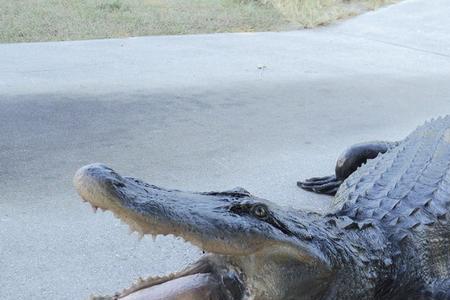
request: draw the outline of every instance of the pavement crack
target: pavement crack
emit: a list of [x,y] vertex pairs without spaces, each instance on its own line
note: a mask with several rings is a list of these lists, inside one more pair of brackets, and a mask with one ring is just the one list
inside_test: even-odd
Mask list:
[[374,38],[370,38],[359,35],[354,35],[346,33],[339,33],[350,37],[359,38],[369,41],[376,42],[401,48],[410,50],[423,53],[430,54],[446,58],[450,58],[450,54],[443,53],[425,49],[415,47],[389,41]]

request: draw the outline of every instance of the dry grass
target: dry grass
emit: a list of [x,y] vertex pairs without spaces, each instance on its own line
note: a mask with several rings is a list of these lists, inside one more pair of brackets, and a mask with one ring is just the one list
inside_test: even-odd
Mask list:
[[307,28],[328,24],[334,21],[356,15],[369,10],[373,10],[387,4],[398,2],[398,0],[258,0],[265,4],[270,4],[283,14],[290,21]]
[[310,27],[331,22],[390,2],[394,0],[0,0],[0,42],[18,42],[87,39],[148,35],[200,33],[250,31],[265,31],[291,29],[301,27]]

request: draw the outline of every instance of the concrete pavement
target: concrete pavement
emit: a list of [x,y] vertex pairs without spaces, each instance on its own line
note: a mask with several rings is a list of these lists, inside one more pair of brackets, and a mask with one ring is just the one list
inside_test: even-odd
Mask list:
[[138,276],[159,274],[178,269],[200,254],[190,246],[170,238],[148,239],[138,242],[136,236],[127,236],[127,228],[109,214],[92,214],[89,207],[80,202],[71,184],[72,174],[83,164],[99,161],[106,163],[122,173],[139,177],[161,186],[200,191],[221,190],[242,186],[257,195],[288,206],[324,211],[330,198],[307,194],[294,185],[297,179],[315,175],[327,175],[332,172],[335,159],[341,150],[353,143],[376,139],[396,140],[403,137],[428,118],[450,113],[450,9],[445,0],[412,0],[381,9],[333,26],[313,30],[275,33],[256,33],[147,37],[110,40],[0,45],[0,279],[0,299],[85,299],[91,292],[109,293],[126,286]]

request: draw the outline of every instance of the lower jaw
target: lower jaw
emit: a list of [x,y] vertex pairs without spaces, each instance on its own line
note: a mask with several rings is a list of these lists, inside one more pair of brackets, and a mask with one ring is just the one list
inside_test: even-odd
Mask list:
[[210,273],[201,273],[199,274],[189,275],[165,282],[161,284],[137,291],[123,298],[119,298],[122,300],[215,300],[234,299],[229,296],[224,288],[223,284],[217,277]]
[[206,254],[196,262],[179,272],[161,277],[152,277],[145,280],[142,279],[126,289],[112,297],[95,297],[92,299],[127,300],[241,300],[246,292],[241,272],[230,265],[226,261],[223,256],[211,254]]

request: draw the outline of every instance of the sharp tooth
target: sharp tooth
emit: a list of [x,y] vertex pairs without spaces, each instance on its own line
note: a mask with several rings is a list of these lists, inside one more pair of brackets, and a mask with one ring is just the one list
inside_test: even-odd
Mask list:
[[155,242],[157,238],[157,237],[156,233],[155,235],[152,235],[152,241]]
[[94,213],[96,213],[98,208],[97,206],[91,204],[92,209]]
[[138,235],[138,239],[141,240],[142,240],[142,239],[144,236],[143,232],[140,232],[139,230]]
[[130,224],[128,225],[130,230],[133,232],[139,232],[139,230],[134,224]]

